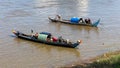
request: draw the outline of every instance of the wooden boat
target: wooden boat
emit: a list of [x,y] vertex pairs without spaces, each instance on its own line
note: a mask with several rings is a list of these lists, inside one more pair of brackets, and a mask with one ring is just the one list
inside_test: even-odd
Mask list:
[[76,25],[86,26],[97,27],[100,21],[100,19],[99,19],[95,22],[87,24],[87,23],[83,21],[80,23],[75,23],[70,21],[72,20],[68,20],[62,19],[63,20],[55,19],[48,17],[48,19],[52,22],[58,23],[58,22],[67,24]]
[[[28,35],[28,34],[23,33],[19,31],[15,31],[15,30],[13,32],[18,38],[26,39],[26,40],[34,41],[34,42],[44,43],[44,44],[48,44],[48,45],[62,46],[62,47],[69,47],[69,48],[74,48],[77,47],[81,43],[81,40],[79,40],[76,42],[74,44],[73,42],[66,42],[65,40],[67,39],[63,39],[63,38],[61,39],[59,38],[58,41],[54,42],[53,41],[47,41],[47,40],[46,41],[43,41],[43,40],[39,40],[37,38],[35,38],[35,36],[32,35]],[[45,32],[41,32],[41,33],[45,33]],[[47,33],[47,32],[46,32]],[[64,40],[64,41],[63,41]]]

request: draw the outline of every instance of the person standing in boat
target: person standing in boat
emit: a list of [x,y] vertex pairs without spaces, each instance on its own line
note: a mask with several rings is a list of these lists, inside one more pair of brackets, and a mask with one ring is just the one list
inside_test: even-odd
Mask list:
[[56,15],[55,20],[62,20],[62,19],[60,15]]

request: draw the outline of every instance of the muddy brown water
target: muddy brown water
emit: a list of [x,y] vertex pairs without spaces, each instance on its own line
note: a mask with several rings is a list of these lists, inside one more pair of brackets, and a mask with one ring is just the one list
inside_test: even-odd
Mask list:
[[[100,0],[93,1],[91,0],[4,0],[0,0],[0,68],[55,68],[60,67],[73,62],[79,61],[100,55],[104,53],[113,51],[120,50],[120,8],[119,6],[120,0],[104,0],[106,1]],[[76,49],[72,48],[67,48],[48,45],[29,41],[17,38],[11,33],[13,29],[21,31],[21,32],[30,33],[31,28],[32,29],[36,32],[41,32],[43,31],[50,32],[57,37],[58,36],[62,36],[67,39],[69,39],[73,41],[76,41],[80,39],[83,41],[81,45],[79,45]],[[95,21],[100,18],[101,20],[99,26],[98,24],[98,28],[92,27],[81,26],[71,25],[56,23],[50,23],[48,19],[48,16],[53,17],[57,14],[60,14],[63,18],[67,19],[71,19],[69,18],[72,17],[77,16],[75,17],[91,18],[92,21]]]

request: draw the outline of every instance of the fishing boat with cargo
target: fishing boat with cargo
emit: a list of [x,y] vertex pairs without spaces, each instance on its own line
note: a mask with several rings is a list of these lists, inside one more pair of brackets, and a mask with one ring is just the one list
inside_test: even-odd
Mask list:
[[48,17],[48,19],[52,22],[59,23],[63,23],[67,24],[76,25],[86,26],[97,27],[100,22],[100,19],[99,19],[95,22],[90,22],[92,21],[88,18],[89,19],[85,19],[77,17],[72,17],[72,18],[68,20],[60,18],[62,17],[58,15],[54,18]]
[[[32,41],[46,44],[51,45],[59,46],[66,47],[74,48],[78,46],[81,42],[81,40],[77,40],[77,42],[71,42],[71,41],[67,39],[63,39],[62,36],[61,36],[57,38],[50,33],[48,32],[43,32],[32,34],[26,34],[22,32],[13,30],[13,33],[19,38],[20,38]],[[32,30],[32,32],[33,32],[33,31]]]

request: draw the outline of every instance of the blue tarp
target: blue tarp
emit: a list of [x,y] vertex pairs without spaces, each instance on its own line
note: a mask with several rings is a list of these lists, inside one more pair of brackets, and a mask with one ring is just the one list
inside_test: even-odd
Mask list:
[[40,32],[40,34],[51,35],[51,33],[45,32]]
[[70,19],[71,23],[78,23],[80,19],[81,18],[75,17],[73,17]]

